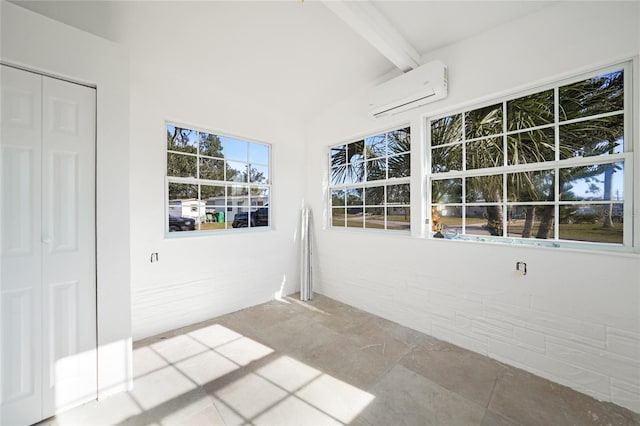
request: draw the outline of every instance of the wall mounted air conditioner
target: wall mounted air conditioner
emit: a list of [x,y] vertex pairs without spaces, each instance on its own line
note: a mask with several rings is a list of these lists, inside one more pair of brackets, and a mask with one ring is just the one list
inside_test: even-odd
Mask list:
[[380,85],[373,89],[370,100],[369,113],[375,117],[380,117],[399,113],[411,109],[445,98],[447,94],[447,68],[441,61],[432,61]]

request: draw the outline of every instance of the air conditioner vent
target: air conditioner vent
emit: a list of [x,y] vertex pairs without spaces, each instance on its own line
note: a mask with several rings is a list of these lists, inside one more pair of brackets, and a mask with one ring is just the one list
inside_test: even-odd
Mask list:
[[445,98],[447,94],[447,68],[441,61],[432,61],[391,80],[373,89],[368,112],[375,117],[380,117],[399,113],[411,109]]

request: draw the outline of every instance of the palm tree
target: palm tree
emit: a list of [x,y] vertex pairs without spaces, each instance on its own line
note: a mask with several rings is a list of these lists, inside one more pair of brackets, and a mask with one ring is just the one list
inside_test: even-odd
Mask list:
[[[596,156],[614,152],[622,142],[624,121],[621,113],[593,119],[587,117],[623,110],[623,71],[616,71],[559,88],[560,131],[559,158],[564,159],[580,156]],[[462,132],[468,141],[466,148],[466,170],[503,166],[504,155],[501,137],[490,137],[503,133],[502,103],[465,112],[463,130],[461,113],[434,121],[431,126],[432,150],[432,173],[462,169]],[[540,163],[555,159],[554,105],[554,90],[547,90],[507,102],[507,129],[510,133],[507,137],[506,165]],[[487,228],[492,235],[502,235],[502,191],[500,175],[466,178],[467,203],[478,200],[493,204],[487,206]],[[509,199],[513,201],[555,201],[554,178],[539,172],[508,173],[507,184]],[[612,176],[620,167],[609,163],[561,169],[558,177],[560,192],[566,194],[570,189],[570,182],[604,174],[604,199],[611,200]],[[522,236],[526,238],[531,236],[534,214],[541,218],[536,238],[547,239],[553,229],[555,208],[553,203],[536,207],[532,206],[525,207],[525,223]],[[602,226],[611,226],[612,204]],[[435,192],[444,193],[440,187],[436,192],[434,184],[433,202],[439,202]],[[585,118],[564,126],[562,121]]]

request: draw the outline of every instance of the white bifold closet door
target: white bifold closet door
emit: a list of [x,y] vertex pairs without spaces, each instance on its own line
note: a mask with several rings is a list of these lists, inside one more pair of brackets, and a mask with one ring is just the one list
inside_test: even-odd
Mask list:
[[1,91],[0,218],[1,225],[0,338],[0,425],[31,424],[68,408],[96,398],[97,393],[95,204],[95,89],[4,66],[0,70]]

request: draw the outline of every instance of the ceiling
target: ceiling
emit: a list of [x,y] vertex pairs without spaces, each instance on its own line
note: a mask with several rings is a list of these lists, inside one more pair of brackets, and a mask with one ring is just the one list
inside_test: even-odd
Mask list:
[[[307,1],[258,1],[254,2],[222,1],[96,1],[13,0],[16,4],[54,19],[125,45],[130,51],[132,72],[145,73],[161,68],[178,79],[205,84],[215,81],[240,96],[277,109],[296,118],[305,120],[356,91],[372,85],[396,68],[389,55],[381,53],[380,41],[372,43],[354,23],[332,12],[331,2]],[[535,12],[554,3],[546,1],[375,1],[364,4],[378,15],[379,20],[369,20],[369,34],[378,32],[378,40],[390,39],[389,31],[395,31],[399,38],[420,55],[491,29],[501,24]],[[397,40],[389,45],[398,49]],[[375,26],[382,19],[385,25]]]

